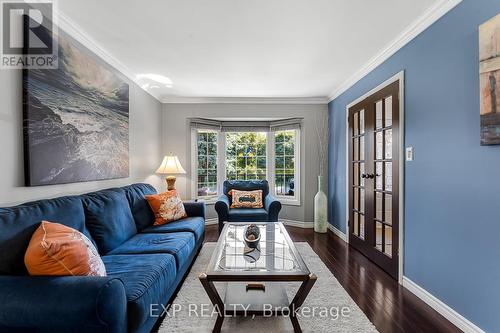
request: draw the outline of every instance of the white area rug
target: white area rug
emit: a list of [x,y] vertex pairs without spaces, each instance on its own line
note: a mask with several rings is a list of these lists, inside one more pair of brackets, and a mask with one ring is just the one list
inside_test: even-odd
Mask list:
[[[303,306],[311,309],[309,314],[306,312],[298,318],[303,332],[343,332],[347,333],[358,332],[377,332],[374,326],[360,309],[317,255],[307,243],[296,243],[297,248],[311,272],[317,275],[318,279],[309,294]],[[215,243],[205,243],[200,253],[159,330],[160,333],[181,332],[195,332],[200,333],[211,332],[216,318],[210,315],[213,308],[209,299],[197,276],[204,271],[215,248]],[[289,317],[246,317],[226,318],[222,326],[222,332],[255,333],[274,332],[294,332]],[[299,283],[291,283],[286,286],[289,299],[293,298],[298,287]],[[224,298],[224,285],[215,284],[223,300]],[[201,316],[203,308],[208,316]],[[315,310],[315,315],[310,314]]]

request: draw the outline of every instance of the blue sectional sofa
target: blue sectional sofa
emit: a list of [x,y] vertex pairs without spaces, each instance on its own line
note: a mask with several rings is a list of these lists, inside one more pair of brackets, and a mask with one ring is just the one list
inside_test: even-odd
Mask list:
[[[104,190],[79,196],[71,196],[33,202],[9,208],[0,208],[0,332],[150,332],[157,320],[162,308],[173,296],[193,262],[202,245],[205,231],[205,207],[203,203],[185,203],[187,218],[160,226],[153,226],[154,216],[143,195],[157,193],[152,186],[145,184],[136,184],[124,187]],[[108,277],[29,277],[24,264],[24,255],[32,234],[43,220],[61,223],[81,231],[95,243],[106,267]]]

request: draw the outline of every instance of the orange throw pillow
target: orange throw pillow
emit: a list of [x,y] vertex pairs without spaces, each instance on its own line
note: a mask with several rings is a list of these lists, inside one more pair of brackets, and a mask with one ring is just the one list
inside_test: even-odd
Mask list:
[[155,216],[155,220],[154,225],[161,225],[187,217],[184,206],[180,197],[176,190],[169,191],[154,195],[146,195],[145,197],[149,204]]
[[43,221],[32,236],[24,259],[26,267],[30,275],[43,276],[106,276],[106,270],[103,262],[92,242],[84,235],[80,232],[67,226],[57,223]]
[[263,208],[263,203],[262,199],[263,191],[261,190],[245,191],[235,190],[231,190],[232,201],[231,208]]

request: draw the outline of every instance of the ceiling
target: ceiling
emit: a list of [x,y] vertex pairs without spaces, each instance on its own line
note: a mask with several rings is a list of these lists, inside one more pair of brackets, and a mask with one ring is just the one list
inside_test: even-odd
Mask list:
[[108,54],[126,68],[129,75],[153,95],[163,101],[179,98],[326,98],[361,68],[388,46],[441,0],[316,0],[312,1],[300,0],[150,0],[146,1],[122,0],[65,0],[58,2],[59,10],[63,16]]

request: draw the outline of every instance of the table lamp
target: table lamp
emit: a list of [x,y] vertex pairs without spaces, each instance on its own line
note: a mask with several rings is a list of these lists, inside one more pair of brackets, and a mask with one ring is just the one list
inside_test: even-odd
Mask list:
[[157,174],[167,174],[168,176],[166,177],[167,187],[168,190],[175,190],[175,185],[176,177],[172,174],[184,174],[187,172],[183,168],[177,156],[171,154],[166,156],[165,156],[160,166],[156,171]]

